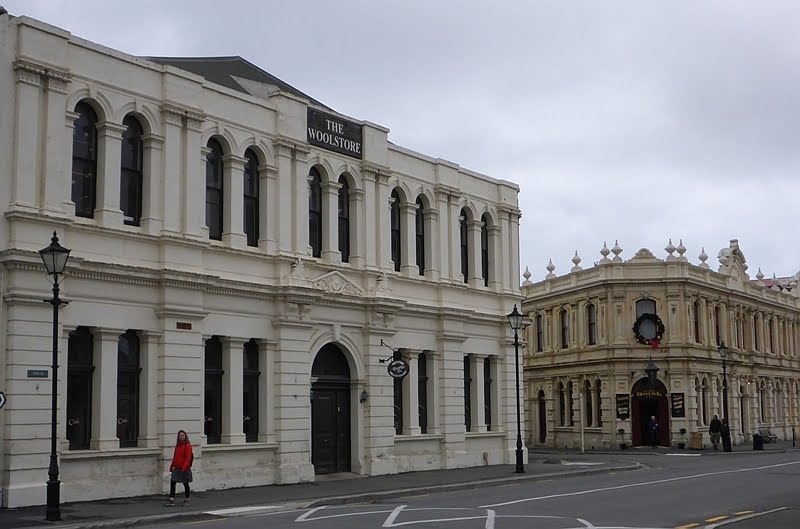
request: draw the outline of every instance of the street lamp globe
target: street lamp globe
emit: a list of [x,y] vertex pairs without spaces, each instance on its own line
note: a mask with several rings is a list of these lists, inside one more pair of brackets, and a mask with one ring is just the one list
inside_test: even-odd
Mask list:
[[523,314],[518,311],[516,304],[515,304],[512,312],[507,315],[508,320],[511,327],[515,332],[519,331],[521,329],[523,320]]
[[721,342],[717,349],[722,359],[724,360],[727,358],[728,350],[727,346],[726,346],[724,341],[721,341]]
[[49,275],[60,275],[64,273],[69,256],[71,250],[60,245],[55,230],[49,246],[40,250],[39,253]]

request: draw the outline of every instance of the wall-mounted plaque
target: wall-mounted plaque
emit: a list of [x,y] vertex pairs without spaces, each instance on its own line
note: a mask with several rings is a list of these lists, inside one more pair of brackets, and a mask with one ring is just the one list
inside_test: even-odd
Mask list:
[[671,393],[671,417],[685,417],[685,408],[684,393]]
[[630,415],[629,400],[629,394],[616,394],[616,413],[617,419],[624,420],[628,419]]
[[50,372],[46,369],[28,369],[27,372],[27,378],[48,378]]

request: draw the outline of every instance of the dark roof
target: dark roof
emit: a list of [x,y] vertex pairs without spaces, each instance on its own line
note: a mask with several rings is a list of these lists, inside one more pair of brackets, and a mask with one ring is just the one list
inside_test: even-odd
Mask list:
[[239,56],[229,56],[227,57],[144,57],[145,59],[161,64],[173,66],[201,76],[209,81],[246,94],[251,93],[234,80],[234,76],[275,86],[281,90],[305,99],[316,105],[329,108],[325,105],[246,60]]

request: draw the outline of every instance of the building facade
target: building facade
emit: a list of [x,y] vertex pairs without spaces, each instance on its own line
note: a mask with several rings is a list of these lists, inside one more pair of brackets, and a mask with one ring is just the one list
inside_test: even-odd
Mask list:
[[[60,310],[57,426],[63,501],[159,493],[168,487],[168,466],[178,429],[184,429],[195,447],[194,488],[209,489],[311,481],[320,473],[349,472],[367,475],[512,462],[515,448],[514,351],[505,315],[519,299],[518,186],[394,145],[384,127],[342,115],[238,57],[196,59],[135,57],[81,39],[64,30],[24,17],[0,15],[0,168],[0,382],[8,400],[0,415],[0,470],[3,507],[44,504],[50,447],[52,323],[50,285],[37,251],[48,244],[53,231],[72,252],[60,295],[70,303]],[[408,375],[392,379],[386,369],[392,358],[406,360]]]
[[[800,291],[797,287],[800,274],[780,280],[765,280],[759,269],[755,279],[748,277],[746,260],[736,240],[719,252],[719,270],[712,271],[703,250],[698,264],[689,263],[682,243],[676,248],[670,240],[665,258],[657,258],[646,247],[625,261],[617,244],[610,250],[604,243],[599,262],[583,270],[576,252],[570,273],[557,277],[550,262],[545,280],[533,283],[527,270],[523,275],[524,314],[532,321],[527,330],[524,369],[529,445],[594,449],[649,444],[648,422],[654,415],[660,426],[658,444],[669,446],[689,441],[693,433],[702,433],[705,446],[709,446],[709,424],[714,415],[723,418],[723,379],[727,374],[729,423],[733,444],[748,443],[759,429],[769,429],[781,439],[792,438],[792,429],[800,420]],[[727,348],[724,374],[719,346],[724,342]],[[658,369],[653,380],[648,377],[645,368],[652,363]]]

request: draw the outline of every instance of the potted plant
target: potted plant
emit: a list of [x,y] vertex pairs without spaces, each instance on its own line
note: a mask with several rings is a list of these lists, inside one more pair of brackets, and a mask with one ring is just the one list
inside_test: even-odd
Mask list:
[[685,438],[685,436],[687,432],[686,428],[680,428],[680,430],[679,431],[682,437],[680,442],[678,444],[678,448],[681,449],[685,449],[686,445]]
[[620,438],[621,442],[620,443],[620,449],[623,450],[627,449],[627,445],[624,438],[625,430],[624,428],[619,428],[618,431]]

